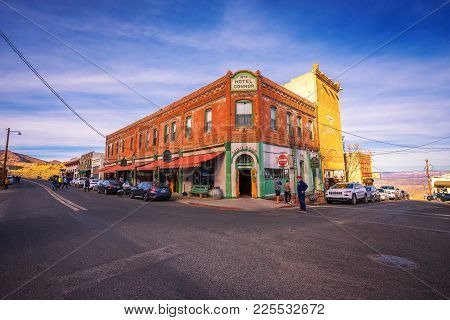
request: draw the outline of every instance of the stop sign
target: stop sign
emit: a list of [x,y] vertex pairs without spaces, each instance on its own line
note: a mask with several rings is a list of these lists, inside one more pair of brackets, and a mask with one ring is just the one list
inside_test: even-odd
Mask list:
[[288,166],[289,162],[289,159],[287,154],[280,154],[279,156],[278,154],[278,159],[277,159],[279,167],[284,167]]

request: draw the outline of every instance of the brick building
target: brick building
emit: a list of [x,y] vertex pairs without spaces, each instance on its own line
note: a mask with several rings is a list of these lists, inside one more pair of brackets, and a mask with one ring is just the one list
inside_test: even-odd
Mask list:
[[193,185],[207,185],[211,187],[219,187],[227,198],[246,196],[259,197],[263,198],[274,194],[273,185],[274,177],[283,180],[289,179],[294,188],[295,178],[300,173],[310,187],[310,191],[323,189],[322,181],[321,158],[318,153],[319,147],[315,104],[261,75],[259,71],[253,72],[245,70],[234,73],[229,72],[224,76],[160,110],[137,121],[107,136],[105,151],[105,167],[103,173],[137,181],[151,180],[169,184],[174,192],[188,192]]

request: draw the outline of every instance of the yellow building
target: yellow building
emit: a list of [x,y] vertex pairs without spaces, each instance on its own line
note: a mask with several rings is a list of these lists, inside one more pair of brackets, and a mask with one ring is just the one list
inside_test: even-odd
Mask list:
[[368,185],[372,185],[373,183],[372,162],[371,155],[367,153],[363,153],[359,151],[354,152],[350,152],[345,153],[345,160],[347,177],[347,181],[355,182],[359,182]]
[[314,64],[311,72],[305,74],[295,78],[284,85],[287,89],[315,103],[317,107],[317,116],[320,147],[320,152],[322,159],[322,166],[325,188],[327,189],[337,181],[341,181],[345,179],[344,173],[345,167],[341,128],[341,122],[339,100],[339,92],[341,89],[339,82],[334,82],[319,70],[319,64]]

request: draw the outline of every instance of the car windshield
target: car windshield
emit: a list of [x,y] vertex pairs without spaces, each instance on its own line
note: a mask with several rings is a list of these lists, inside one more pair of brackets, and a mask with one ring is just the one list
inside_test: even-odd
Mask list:
[[384,189],[378,189],[379,192],[384,192]]
[[340,183],[335,185],[330,189],[353,189],[354,184],[352,183]]
[[394,186],[382,186],[383,189],[389,189],[394,190],[395,189]]
[[98,182],[100,180],[96,179],[91,179],[91,182]]
[[371,187],[370,186],[366,186],[365,188],[367,191],[371,191]]

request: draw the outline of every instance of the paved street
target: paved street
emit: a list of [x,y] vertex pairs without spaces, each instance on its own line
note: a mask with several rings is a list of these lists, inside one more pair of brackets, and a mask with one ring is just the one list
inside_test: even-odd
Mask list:
[[[442,299],[450,296],[450,205],[432,202],[402,201],[371,204],[318,206],[309,210],[308,214],[302,214],[291,208],[273,209],[262,212],[223,210],[188,205],[175,202],[148,202],[84,192],[74,188],[56,191],[64,198],[56,197],[43,187],[27,180],[4,191],[0,191],[0,295],[9,299]],[[375,261],[378,254],[392,255],[408,259],[413,265],[387,266]],[[50,186],[47,181],[37,181],[43,185]]]

